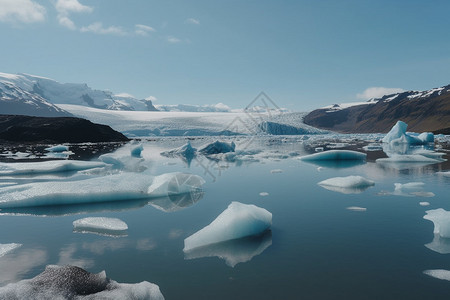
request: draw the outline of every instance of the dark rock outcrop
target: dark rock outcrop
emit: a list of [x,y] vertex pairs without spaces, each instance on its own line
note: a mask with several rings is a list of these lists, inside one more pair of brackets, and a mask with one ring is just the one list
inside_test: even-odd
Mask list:
[[105,125],[96,124],[84,119],[71,117],[39,117],[15,115],[0,115],[0,140],[11,142],[55,143],[70,143],[93,142],[113,142],[126,141],[130,140],[121,133],[114,130],[110,127]]
[[375,104],[360,105],[341,109],[317,109],[305,116],[304,122],[309,125],[324,129],[347,133],[381,133],[388,132],[393,125],[399,120],[407,122],[409,131],[422,132],[428,131],[437,133],[446,128],[450,127],[450,85],[442,88],[419,92],[406,92],[385,96],[376,100],[372,100]]

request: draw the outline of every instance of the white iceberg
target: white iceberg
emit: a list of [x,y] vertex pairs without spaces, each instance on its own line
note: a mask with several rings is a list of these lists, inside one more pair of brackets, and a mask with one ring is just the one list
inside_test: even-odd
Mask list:
[[441,208],[437,209],[431,210],[426,211],[426,215],[423,218],[427,220],[432,221],[434,225],[434,234],[436,234],[443,238],[450,238],[450,211],[447,211]]
[[69,151],[69,147],[65,145],[57,145],[43,149],[50,152],[62,152]]
[[233,267],[238,264],[248,262],[254,257],[260,254],[272,244],[272,232],[268,229],[264,234],[256,236],[251,236],[232,240],[195,248],[185,253],[185,259],[189,260],[192,259],[196,259],[206,257],[217,257],[224,260],[228,266]]
[[75,181],[59,181],[37,182],[7,187],[0,189],[0,208],[9,208],[75,204],[145,199],[177,194],[181,194],[198,190],[205,181],[201,177],[194,175],[182,173],[169,173],[161,175],[155,177],[145,173],[138,174],[137,173],[123,173],[98,177]]
[[346,209],[352,211],[362,212],[367,211],[367,208],[354,206],[349,206],[351,207],[347,207]]
[[419,205],[422,206],[429,206],[430,204],[431,203],[427,202],[423,201],[425,202],[419,202]]
[[124,233],[128,228],[127,224],[121,220],[116,218],[96,217],[86,217],[88,218],[78,219],[73,222],[74,231],[84,233],[93,233],[102,235],[113,236],[122,236],[126,234]]
[[440,269],[437,269],[433,270],[425,270],[423,273],[426,275],[433,277],[437,279],[450,281],[450,271],[448,270]]
[[236,146],[234,142],[228,143],[220,141],[218,141],[218,140],[214,142],[206,145],[199,150],[199,152],[205,155],[216,154],[222,153],[235,152],[235,148]]
[[167,151],[161,152],[161,155],[169,157],[179,156],[187,158],[187,159],[192,158],[195,156],[197,149],[192,147],[192,146],[189,141],[187,143],[177,148],[172,149]]
[[190,236],[184,240],[184,252],[188,252],[195,248],[244,237],[261,234],[272,226],[272,214],[265,209],[252,205],[248,205],[237,202],[232,202],[225,211],[222,212],[212,223]]
[[259,195],[263,197],[268,196],[269,196],[269,193],[267,192],[260,192]]
[[130,299],[163,300],[164,298],[157,285],[146,281],[140,283],[132,284],[119,283],[106,277],[105,271],[96,274],[90,273],[81,268],[69,265],[65,266],[49,265],[42,273],[31,279],[22,280],[16,283],[9,284],[0,288],[0,299],[87,299]]
[[0,244],[0,257],[1,257],[14,250],[22,246],[22,244],[12,243],[8,243],[10,244]]
[[326,160],[324,161],[337,160],[366,160],[367,154],[360,152],[349,150],[328,150],[330,151],[326,151],[300,157],[299,159],[303,161],[319,161]]
[[107,165],[103,162],[85,161],[76,161],[74,160],[70,161],[56,160],[54,161],[31,162],[25,163],[0,163],[0,176],[30,175],[43,174],[55,173],[86,170],[95,168],[104,167]]
[[100,160],[106,164],[111,165],[113,168],[122,170],[126,171],[137,172],[141,172],[148,168],[142,165],[145,160],[143,158],[132,156],[117,156],[114,154],[105,154],[99,156],[99,160]]
[[418,136],[414,136],[409,134],[407,134],[406,130],[408,125],[402,121],[397,121],[397,122],[382,140],[383,143],[398,144],[406,144],[419,145],[426,144],[430,142],[434,142],[434,137],[433,133],[428,133],[430,132],[423,133]]
[[346,177],[336,177],[324,180],[318,183],[318,185],[330,190],[346,194],[351,194],[360,193],[369,187],[375,185],[375,182],[360,176],[348,176]]

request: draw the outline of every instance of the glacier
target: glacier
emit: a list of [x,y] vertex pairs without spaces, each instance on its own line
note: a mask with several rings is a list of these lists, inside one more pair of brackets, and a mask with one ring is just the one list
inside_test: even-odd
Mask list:
[[199,247],[236,239],[248,236],[256,235],[260,234],[269,229],[272,224],[272,214],[266,210],[257,206],[244,204],[237,202],[232,202],[216,219],[207,226],[190,236],[184,240],[184,252],[188,252],[193,249]]
[[89,299],[130,299],[163,300],[164,298],[157,285],[146,281],[134,284],[119,283],[106,277],[105,271],[96,274],[88,272],[81,268],[69,265],[64,266],[52,265],[48,265],[43,272],[31,279],[22,280],[16,283],[12,283],[0,288],[0,299],[72,299],[76,300]]
[[375,182],[360,176],[349,176],[345,177],[336,177],[327,179],[320,182],[317,184],[329,190],[346,194],[353,194],[360,193],[370,187],[375,185]]

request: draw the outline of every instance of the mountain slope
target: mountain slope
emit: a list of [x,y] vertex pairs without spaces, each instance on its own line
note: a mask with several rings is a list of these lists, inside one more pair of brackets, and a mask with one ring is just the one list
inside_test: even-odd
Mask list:
[[395,124],[397,120],[402,120],[408,124],[408,130],[417,132],[430,131],[434,132],[450,127],[450,85],[425,91],[411,91],[383,96],[382,98],[369,100],[367,103],[351,106],[344,106],[336,105],[314,110],[304,117],[304,121],[306,124],[320,128],[341,132],[365,133],[386,132]]
[[29,93],[35,97],[39,96],[44,99],[53,104],[66,104],[81,105],[90,107],[114,110],[156,110],[150,100],[139,100],[128,94],[115,95],[108,91],[96,90],[91,88],[85,84],[65,83],[61,83],[51,79],[27,74],[12,74],[0,73],[0,83],[6,84],[10,87],[14,87]]

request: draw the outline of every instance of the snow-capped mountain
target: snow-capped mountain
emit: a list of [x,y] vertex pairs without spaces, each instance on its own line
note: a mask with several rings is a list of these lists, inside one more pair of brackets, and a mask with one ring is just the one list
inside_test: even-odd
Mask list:
[[17,79],[14,75],[10,76],[7,74],[0,73],[0,114],[39,116],[55,117],[62,116],[70,116],[71,114],[47,101],[42,97],[36,93],[27,91],[26,83],[16,84],[12,83]]
[[387,95],[380,98],[374,99],[364,102],[337,104],[321,108],[310,112],[304,119],[306,124],[320,128],[325,129],[343,132],[358,132],[362,133],[377,132],[386,132],[395,124],[397,120],[401,120],[409,124],[408,130],[421,132],[426,131],[438,131],[450,127],[450,85],[423,91],[409,91]]
[[115,95],[109,91],[97,90],[90,88],[87,84],[65,83],[61,83],[52,79],[28,74],[12,74],[0,73],[0,82],[5,85],[19,89],[35,97],[39,96],[44,99],[53,104],[65,104],[80,105],[97,108],[113,110],[156,110],[153,106],[150,100],[139,100],[128,94],[123,94]]

